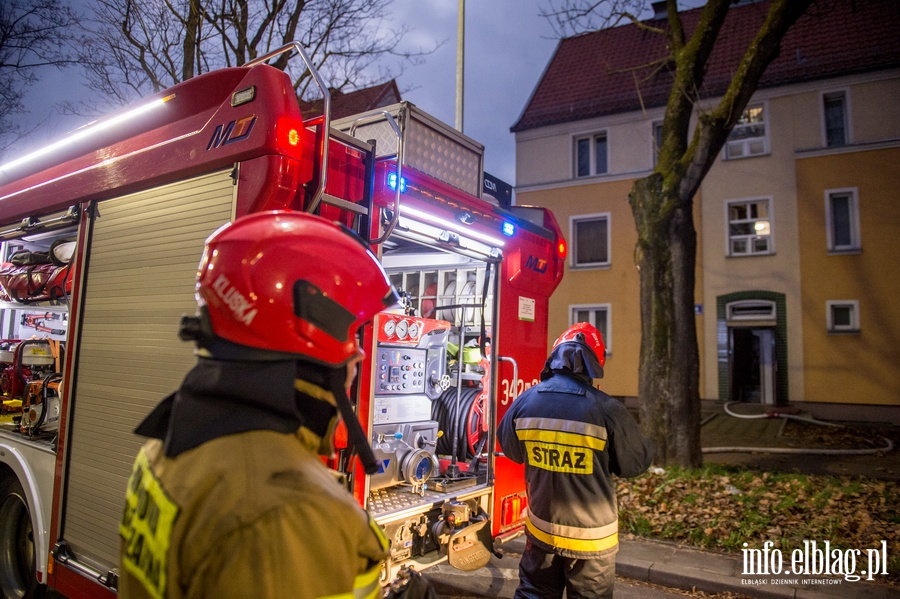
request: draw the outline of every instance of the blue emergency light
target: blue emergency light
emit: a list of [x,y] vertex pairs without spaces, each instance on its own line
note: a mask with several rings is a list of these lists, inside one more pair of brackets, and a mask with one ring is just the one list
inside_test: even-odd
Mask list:
[[515,225],[509,222],[503,222],[501,228],[503,234],[508,237],[512,237],[515,232]]
[[[397,188],[397,174],[393,172],[388,174],[388,186],[390,189],[395,191]],[[405,194],[406,188],[406,182],[405,178],[400,178],[400,192]]]

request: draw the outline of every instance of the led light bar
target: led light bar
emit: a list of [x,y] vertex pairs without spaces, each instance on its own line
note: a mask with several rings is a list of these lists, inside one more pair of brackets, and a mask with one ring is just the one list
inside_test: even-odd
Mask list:
[[121,124],[140,115],[158,108],[175,97],[175,93],[161,98],[100,122],[77,130],[63,139],[42,148],[17,159],[0,166],[0,172],[4,172],[26,163],[32,161],[103,131]]
[[423,211],[402,204],[400,208],[401,215],[405,215],[434,224],[446,230],[450,230],[465,236],[477,239],[493,246],[502,248],[506,242],[504,240],[490,236],[451,221],[446,220]]

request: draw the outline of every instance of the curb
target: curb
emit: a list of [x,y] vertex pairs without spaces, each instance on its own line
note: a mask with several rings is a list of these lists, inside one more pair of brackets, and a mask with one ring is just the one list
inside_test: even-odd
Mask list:
[[[838,584],[781,584],[785,580],[796,580],[780,576],[743,576],[742,571],[742,561],[740,557],[694,549],[671,543],[640,539],[620,540],[620,548],[617,557],[616,571],[619,576],[672,588],[710,593],[730,592],[740,596],[764,599],[832,599],[891,599],[900,598],[900,588],[867,581],[848,582],[840,579]],[[829,580],[824,577],[816,580]]]

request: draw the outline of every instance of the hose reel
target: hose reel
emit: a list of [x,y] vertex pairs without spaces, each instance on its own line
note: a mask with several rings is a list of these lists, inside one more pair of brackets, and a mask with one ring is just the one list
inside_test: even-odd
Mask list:
[[484,418],[484,407],[482,401],[477,401],[483,390],[481,387],[464,387],[459,392],[459,401],[457,410],[457,388],[451,386],[432,403],[432,419],[438,422],[440,430],[444,433],[437,441],[436,452],[440,455],[453,455],[453,441],[455,436],[457,452],[456,459],[462,461],[471,460],[479,452],[485,432],[483,428]]

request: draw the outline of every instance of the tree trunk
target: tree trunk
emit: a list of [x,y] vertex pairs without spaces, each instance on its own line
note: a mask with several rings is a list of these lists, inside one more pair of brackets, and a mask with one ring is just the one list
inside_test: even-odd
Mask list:
[[201,8],[198,0],[189,0],[188,5],[188,14],[185,20],[185,33],[182,45],[183,55],[181,80],[186,81],[198,73],[195,69],[195,62],[197,59],[201,18]]
[[663,185],[663,176],[657,173],[635,182],[629,198],[638,233],[635,261],[640,275],[641,342],[638,392],[643,430],[657,443],[656,463],[695,467],[702,465],[700,437],[699,358],[694,309],[696,239],[692,211],[692,199],[677,198],[676,186]]

